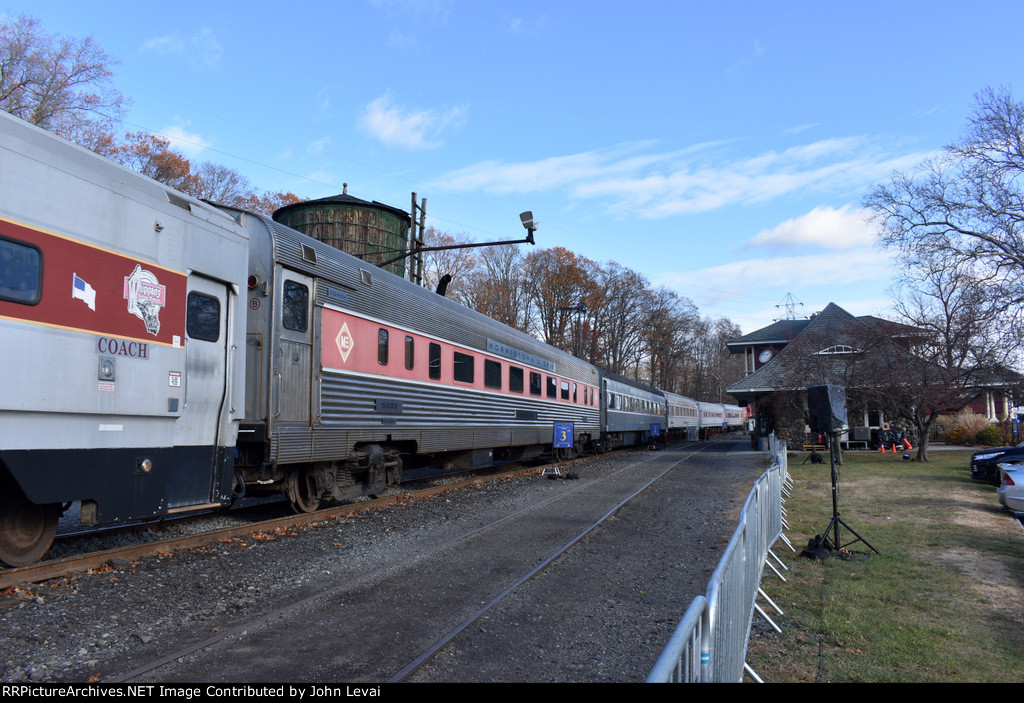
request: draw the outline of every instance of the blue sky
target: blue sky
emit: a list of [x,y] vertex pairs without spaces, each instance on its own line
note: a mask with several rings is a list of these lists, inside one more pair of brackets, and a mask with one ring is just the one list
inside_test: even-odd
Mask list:
[[481,240],[521,238],[518,212],[531,209],[539,222],[538,247],[562,246],[601,262],[614,260],[692,299],[703,315],[731,318],[749,333],[783,314],[776,306],[791,292],[807,314],[835,302],[855,314],[885,314],[898,257],[878,251],[859,204],[872,184],[911,167],[961,134],[977,92],[988,86],[1024,90],[1019,31],[1024,22],[1024,3],[1016,2],[666,2],[434,0],[353,0],[283,3],[264,0],[146,3],[35,0],[22,6],[0,4],[0,12],[35,15],[49,32],[92,37],[117,60],[115,86],[134,101],[125,127],[167,135],[192,159],[229,165],[263,190],[287,190],[311,198],[337,194],[347,182],[351,195],[408,209],[411,191],[427,198],[428,225]]

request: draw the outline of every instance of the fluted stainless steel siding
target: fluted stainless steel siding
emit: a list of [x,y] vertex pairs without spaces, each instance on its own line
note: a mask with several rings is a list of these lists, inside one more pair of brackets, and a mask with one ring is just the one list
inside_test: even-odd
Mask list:
[[[422,453],[552,442],[552,422],[573,421],[577,433],[599,434],[600,408],[439,385],[414,383],[391,378],[350,375],[327,370],[319,371],[319,338],[314,339],[312,348],[314,372],[312,391],[312,423],[290,423],[275,419],[266,404],[275,395],[271,389],[253,395],[262,399],[263,408],[249,406],[248,421],[267,421],[271,448],[270,461],[280,463],[345,459],[358,442],[416,441]],[[326,304],[486,354],[488,339],[530,354],[555,366],[544,372],[597,388],[601,384],[598,368],[457,303],[266,218],[245,213],[239,218],[253,234],[251,261],[259,263],[253,273],[269,276],[271,247],[273,263],[314,277],[315,304]],[[275,328],[279,316],[265,305],[249,313],[249,333],[270,341],[278,337]],[[386,416],[376,413],[376,398],[401,399],[402,413]],[[515,420],[517,409],[537,412],[537,420]],[[264,384],[282,382],[266,369],[260,370]],[[303,246],[315,252],[315,263],[303,255]],[[261,362],[264,367],[271,363],[270,355],[263,352]]]
[[[599,428],[598,408],[536,400],[529,398],[446,386],[417,383],[382,377],[375,377],[324,371],[321,385],[321,416],[318,431],[328,432],[336,428],[347,428],[362,441],[416,440],[422,452],[432,452],[550,442],[553,421],[573,421],[577,433],[589,432],[596,434]],[[401,401],[401,413],[381,414],[376,411],[376,399]],[[517,410],[537,412],[537,420],[516,420]]]

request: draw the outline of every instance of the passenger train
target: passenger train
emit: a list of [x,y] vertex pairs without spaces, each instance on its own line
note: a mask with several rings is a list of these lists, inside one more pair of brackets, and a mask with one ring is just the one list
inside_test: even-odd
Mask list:
[[0,334],[5,350],[0,379],[0,562],[14,566],[36,562],[50,546],[61,511],[79,500],[83,524],[99,524],[229,505],[245,492],[283,492],[297,511],[313,511],[322,501],[380,494],[401,478],[403,468],[431,465],[455,471],[550,454],[562,460],[586,451],[647,444],[667,434],[696,434],[742,426],[743,410],[735,406],[701,403],[614,375],[416,285],[257,214],[211,205],[180,193],[0,112]]

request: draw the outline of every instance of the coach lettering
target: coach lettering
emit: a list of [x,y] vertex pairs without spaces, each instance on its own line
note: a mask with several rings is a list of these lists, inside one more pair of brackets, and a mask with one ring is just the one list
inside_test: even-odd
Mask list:
[[97,351],[101,354],[117,355],[140,359],[144,359],[148,360],[148,343],[118,339],[107,337],[100,337],[97,343]]

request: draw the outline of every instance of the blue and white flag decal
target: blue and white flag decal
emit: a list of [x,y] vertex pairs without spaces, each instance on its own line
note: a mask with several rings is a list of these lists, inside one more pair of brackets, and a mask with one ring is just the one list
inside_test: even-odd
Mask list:
[[77,274],[73,274],[73,284],[72,295],[73,299],[79,299],[84,301],[93,312],[96,308],[95,306],[96,294],[92,286],[88,284],[85,280],[77,276]]

